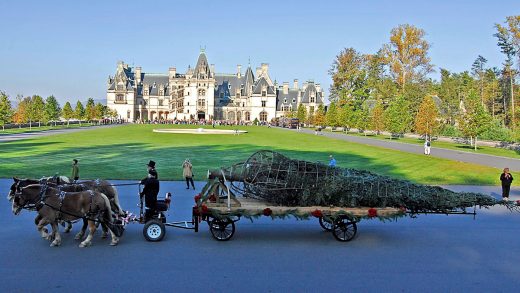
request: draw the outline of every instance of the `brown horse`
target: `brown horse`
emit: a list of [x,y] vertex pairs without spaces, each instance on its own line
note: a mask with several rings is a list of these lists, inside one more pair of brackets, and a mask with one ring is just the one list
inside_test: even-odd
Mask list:
[[[90,246],[96,229],[95,221],[101,221],[105,223],[110,227],[113,227],[112,217],[112,213],[109,200],[104,194],[94,191],[68,192],[64,192],[47,185],[33,184],[20,189],[14,195],[12,207],[12,211],[16,215],[25,207],[30,203],[37,201],[36,207],[40,220],[36,227],[43,238],[49,239],[49,235],[43,228],[50,223],[52,230],[51,236],[55,239],[50,246],[58,246],[62,243],[58,228],[58,221],[72,221],[80,219],[88,219],[89,233],[88,237],[78,246],[83,247]],[[110,229],[112,240],[110,245],[117,245],[119,239],[114,232]]]
[[[20,179],[13,177],[13,183],[10,188],[8,199],[11,201],[17,190],[29,185],[42,183],[43,184],[49,184],[53,187],[56,187],[62,191],[69,192],[76,192],[90,190],[99,192],[105,194],[109,199],[111,206],[113,212],[119,215],[124,215],[124,212],[120,206],[117,189],[109,182],[105,180],[96,180],[84,181],[80,183],[70,183],[67,177],[62,176],[60,177],[45,177],[39,180],[33,179]],[[75,239],[79,240],[83,238],[87,228],[87,221],[83,221],[83,225],[80,231],[75,235]],[[103,231],[102,238],[106,238],[108,234],[108,229],[102,224]],[[64,231],[66,233],[70,232],[72,225],[70,222],[66,222],[67,226]],[[36,225],[40,221],[39,216],[37,216],[35,220]]]

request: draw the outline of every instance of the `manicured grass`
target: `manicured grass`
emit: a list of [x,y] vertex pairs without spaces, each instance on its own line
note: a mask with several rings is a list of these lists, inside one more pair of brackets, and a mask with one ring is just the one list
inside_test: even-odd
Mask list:
[[[101,128],[78,132],[3,143],[0,144],[0,177],[9,177],[14,176],[39,178],[57,173],[70,176],[72,158],[80,159],[80,178],[127,179],[140,179],[146,175],[146,163],[150,160],[156,160],[160,179],[167,180],[182,180],[181,165],[185,158],[190,158],[194,166],[195,180],[205,180],[207,169],[230,165],[244,160],[256,150],[266,149],[277,150],[290,157],[312,161],[327,162],[329,154],[334,154],[339,166],[363,169],[421,183],[438,184],[498,184],[500,169],[401,152],[388,149],[357,144],[315,135],[298,133],[272,128],[254,126],[237,128],[249,131],[249,133],[237,136],[231,135],[209,135],[154,133],[153,128],[189,127],[196,128],[200,126],[170,125],[126,125],[112,128]],[[237,127],[217,127],[231,129]]]
[[45,131],[59,129],[75,128],[86,127],[90,127],[93,125],[86,123],[85,123],[81,125],[77,124],[72,124],[68,126],[67,125],[49,126],[43,126],[37,127],[33,126],[32,128],[27,127],[19,128],[14,128],[2,130],[0,126],[0,136],[3,135],[15,134],[24,133],[29,133]]
[[[491,147],[483,146],[479,146],[477,140],[477,151],[474,150],[474,147],[466,144],[445,142],[443,141],[438,141],[434,140],[431,144],[433,148],[441,148],[454,150],[467,152],[481,154],[485,154],[520,159],[520,155],[517,151],[500,148]],[[349,132],[348,135],[353,135],[382,140],[422,145],[424,144],[424,140],[420,139],[410,138],[393,138],[390,140],[389,136],[372,134],[366,135],[359,133],[355,133]]]

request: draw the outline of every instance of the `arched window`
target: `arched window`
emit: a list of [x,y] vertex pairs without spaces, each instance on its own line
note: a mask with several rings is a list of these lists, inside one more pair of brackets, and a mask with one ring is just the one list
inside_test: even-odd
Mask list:
[[116,95],[116,102],[124,102],[124,95],[120,94]]
[[245,119],[246,121],[250,121],[251,120],[250,117],[250,112],[245,112]]
[[267,112],[264,111],[260,113],[260,121],[264,122],[267,121]]
[[198,94],[200,96],[205,96],[205,92],[206,93],[204,89],[199,89]]

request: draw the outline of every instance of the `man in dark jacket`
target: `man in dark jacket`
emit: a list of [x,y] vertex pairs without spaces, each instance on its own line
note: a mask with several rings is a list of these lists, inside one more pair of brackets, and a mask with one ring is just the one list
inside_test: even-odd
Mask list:
[[159,191],[160,186],[159,183],[157,171],[155,169],[155,162],[151,160],[147,163],[148,169],[148,176],[142,179],[140,183],[144,185],[143,191],[140,194],[141,198],[143,195],[145,198],[145,204],[146,208],[145,217],[145,221],[151,218],[154,213],[156,208],[157,198]]
[[509,200],[509,196],[511,184],[513,180],[513,176],[510,174],[509,169],[510,168],[504,168],[503,172],[500,177],[500,178],[502,185],[502,192],[503,200]]

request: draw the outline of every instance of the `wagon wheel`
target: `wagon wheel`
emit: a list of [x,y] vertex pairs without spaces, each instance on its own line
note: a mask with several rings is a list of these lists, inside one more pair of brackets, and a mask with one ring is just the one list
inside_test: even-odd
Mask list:
[[350,220],[346,218],[339,218],[334,221],[333,226],[332,232],[334,237],[339,241],[346,242],[352,240],[355,236],[357,232],[357,227],[356,222]]
[[329,220],[324,219],[323,217],[319,217],[319,223],[322,228],[327,231],[332,231],[333,225],[333,223]]
[[223,219],[219,219],[215,218],[209,222],[210,232],[211,230],[212,235],[216,240],[221,241],[226,241],[230,239],[234,235],[235,229],[235,225],[233,221],[227,218]]
[[143,234],[145,238],[147,241],[156,242],[161,241],[164,237],[166,232],[165,225],[160,221],[156,219],[153,219],[147,222],[146,222],[143,228]]

